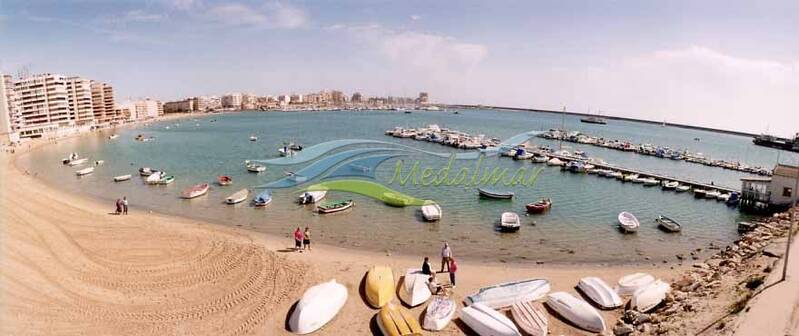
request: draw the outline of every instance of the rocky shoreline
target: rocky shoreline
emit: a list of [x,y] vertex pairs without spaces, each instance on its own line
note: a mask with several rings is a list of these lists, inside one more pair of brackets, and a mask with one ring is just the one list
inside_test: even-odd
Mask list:
[[[746,309],[747,303],[752,296],[764,287],[769,273],[781,271],[776,268],[784,253],[790,226],[790,212],[795,211],[799,217],[799,207],[783,213],[779,213],[756,222],[754,228],[739,239],[724,248],[711,244],[708,248],[719,250],[703,262],[698,262],[671,281],[672,290],[661,305],[649,313],[643,313],[628,309],[612,328],[613,335],[693,335],[701,332],[705,335],[731,335],[735,332],[736,320]],[[697,254],[692,252],[692,257]]]

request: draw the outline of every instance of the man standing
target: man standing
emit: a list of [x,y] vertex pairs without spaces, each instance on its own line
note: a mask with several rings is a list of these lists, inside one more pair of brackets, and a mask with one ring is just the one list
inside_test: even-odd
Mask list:
[[127,201],[126,196],[123,196],[123,202],[122,200],[123,210],[123,214],[126,215],[128,214],[128,199]]
[[440,272],[444,272],[444,266],[446,265],[448,272],[450,268],[449,262],[452,257],[452,252],[447,242],[445,242],[441,252],[441,268]]

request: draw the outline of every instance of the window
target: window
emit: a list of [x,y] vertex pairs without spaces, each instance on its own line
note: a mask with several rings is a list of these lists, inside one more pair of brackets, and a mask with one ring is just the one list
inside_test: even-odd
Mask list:
[[783,197],[791,197],[792,195],[792,188],[788,187],[784,187],[783,192]]

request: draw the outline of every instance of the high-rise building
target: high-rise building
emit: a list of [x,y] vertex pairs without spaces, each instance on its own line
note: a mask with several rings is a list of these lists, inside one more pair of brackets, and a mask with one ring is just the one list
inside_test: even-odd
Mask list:
[[340,104],[346,102],[346,96],[340,91],[335,90],[331,92],[331,99],[334,104]]
[[96,124],[101,125],[109,124],[119,122],[121,118],[116,116],[116,112],[114,106],[113,90],[112,86],[106,83],[96,81],[92,81],[91,86],[93,115]]
[[417,101],[420,104],[427,104],[429,101],[429,97],[427,92],[420,92]]
[[4,75],[0,74],[0,141],[5,142],[9,142],[19,140],[12,137],[12,134],[16,126],[15,124],[17,120],[15,103],[14,86],[12,77],[9,75]]
[[126,120],[144,120],[159,117],[157,116],[163,115],[163,106],[161,102],[147,98],[143,100],[128,101],[117,106],[117,115],[119,115]]
[[353,103],[362,103],[363,99],[362,93],[356,92],[352,94],[351,101]]
[[74,76],[76,77],[69,77],[65,79],[68,93],[68,101],[70,113],[72,117],[77,125],[85,125],[95,123],[92,97],[91,80],[86,79]]
[[221,101],[222,108],[233,109],[241,109],[242,105],[242,101],[243,95],[242,93],[233,93],[226,95],[222,96]]
[[21,138],[40,137],[49,132],[56,131],[59,127],[74,126],[75,122],[70,113],[67,84],[66,78],[62,75],[40,74],[18,80],[14,84],[19,122],[17,131]]

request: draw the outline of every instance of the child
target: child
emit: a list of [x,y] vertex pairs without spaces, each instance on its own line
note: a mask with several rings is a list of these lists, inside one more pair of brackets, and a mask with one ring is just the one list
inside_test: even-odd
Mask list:
[[457,264],[454,258],[450,258],[449,265],[449,276],[451,285],[453,289],[456,287],[456,278]]

